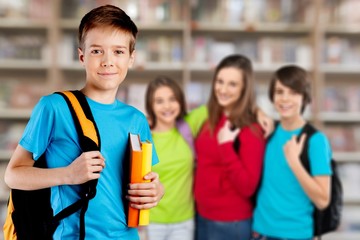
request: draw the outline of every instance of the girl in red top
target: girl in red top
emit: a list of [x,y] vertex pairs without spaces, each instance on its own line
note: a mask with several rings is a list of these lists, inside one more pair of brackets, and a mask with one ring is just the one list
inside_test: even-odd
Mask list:
[[[257,188],[261,176],[265,143],[261,127],[257,124],[255,112],[256,108],[252,66],[250,60],[241,55],[231,55],[222,60],[215,70],[210,97],[208,104],[208,118],[196,140],[195,145],[197,156],[197,167],[195,175],[195,200],[198,213],[196,234],[197,240],[219,240],[227,239],[246,240],[250,239],[253,209],[252,197]],[[239,142],[238,147],[234,147],[235,137]]]

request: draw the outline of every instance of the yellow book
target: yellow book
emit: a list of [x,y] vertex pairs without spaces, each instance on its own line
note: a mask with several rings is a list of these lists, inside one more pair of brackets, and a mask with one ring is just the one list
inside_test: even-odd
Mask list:
[[[130,148],[130,183],[135,183],[150,182],[150,180],[144,180],[144,176],[151,171],[152,153],[152,143],[148,141],[144,142],[140,142],[140,138],[138,134],[129,134]],[[133,208],[129,205],[128,210],[128,227],[133,227],[144,226],[149,224],[149,209],[143,209],[141,210]]]
[[[143,151],[142,158],[142,177],[143,177],[150,172],[151,172],[152,148],[152,143],[148,141],[144,142],[142,142],[142,153]],[[142,209],[141,211],[140,209],[139,220],[139,224],[140,226],[144,226],[149,224],[150,210],[148,209]],[[150,180],[143,180],[143,182],[150,182]]]

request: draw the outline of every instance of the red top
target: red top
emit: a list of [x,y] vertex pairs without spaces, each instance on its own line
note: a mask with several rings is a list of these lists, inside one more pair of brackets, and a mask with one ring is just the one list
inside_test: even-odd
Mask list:
[[206,123],[195,141],[195,145],[197,156],[197,167],[195,175],[195,197],[197,210],[201,216],[211,220],[222,221],[227,221],[244,220],[252,217],[253,211],[253,206],[251,197],[257,188],[261,176],[265,146],[265,141],[262,130],[258,124],[253,124],[242,128],[239,135],[240,146],[237,154],[233,147],[233,142],[227,142],[219,145],[216,137],[220,129],[224,124],[227,119],[223,116],[216,127],[213,136],[210,132],[208,123]]

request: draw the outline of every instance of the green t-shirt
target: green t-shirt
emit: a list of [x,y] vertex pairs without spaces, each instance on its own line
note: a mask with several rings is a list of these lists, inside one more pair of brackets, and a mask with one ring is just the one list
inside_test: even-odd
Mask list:
[[[150,222],[163,223],[175,223],[185,221],[193,218],[194,214],[193,183],[194,158],[191,149],[176,128],[170,130],[165,132],[153,132],[152,135],[155,148],[160,162],[151,169],[159,174],[161,183],[164,185],[165,193],[159,204],[150,211]],[[202,125],[207,118],[207,110],[205,106],[201,106],[193,111],[185,117],[185,120],[190,126],[193,136],[196,136],[200,130]]]

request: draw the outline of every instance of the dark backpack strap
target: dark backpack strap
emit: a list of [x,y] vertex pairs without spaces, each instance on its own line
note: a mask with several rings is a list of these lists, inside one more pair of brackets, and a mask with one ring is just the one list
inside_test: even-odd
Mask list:
[[300,133],[297,137],[298,142],[299,141],[302,134],[306,134],[306,137],[304,142],[303,149],[300,155],[300,159],[303,165],[308,172],[309,173],[310,173],[310,169],[309,152],[309,141],[312,135],[317,132],[317,129],[315,127],[308,123],[306,123],[303,127]]
[[[100,150],[100,136],[89,105],[84,94],[79,91],[67,91],[63,92],[56,92],[65,98],[73,118],[77,133],[78,133],[80,146],[83,152],[98,150]],[[54,220],[55,224],[61,220],[80,210],[81,208],[80,217],[80,238],[81,240],[85,238],[85,213],[88,207],[89,200],[96,196],[96,190],[97,180],[92,180],[81,185],[82,189],[82,192],[79,200],[64,209],[54,216]]]

